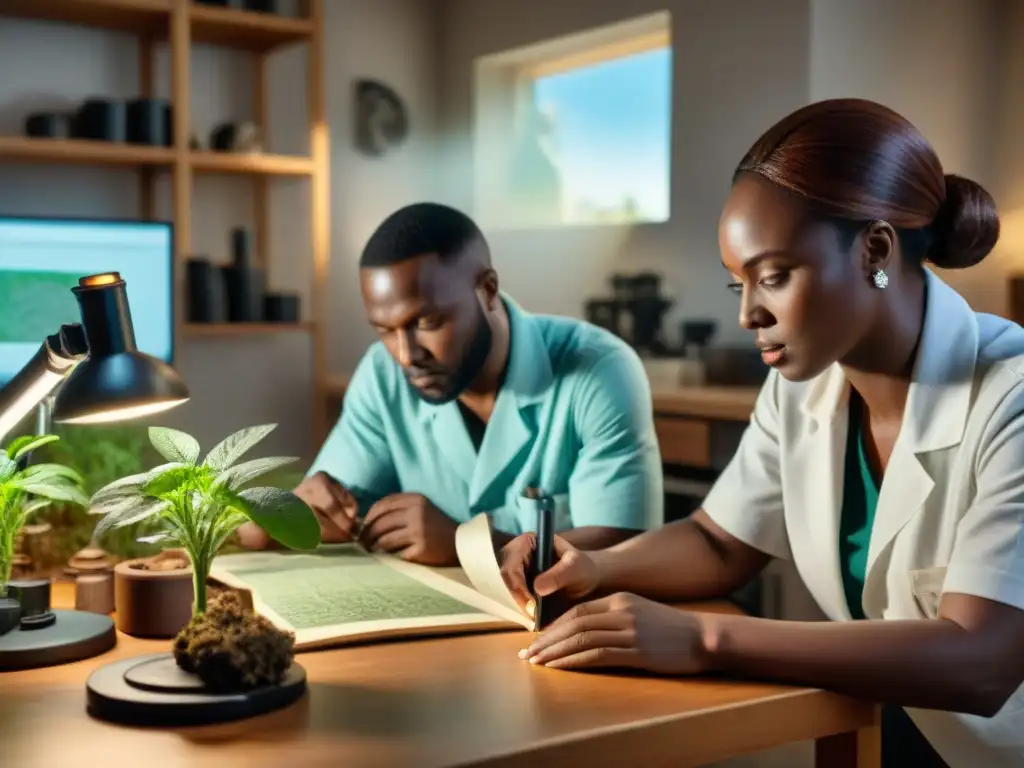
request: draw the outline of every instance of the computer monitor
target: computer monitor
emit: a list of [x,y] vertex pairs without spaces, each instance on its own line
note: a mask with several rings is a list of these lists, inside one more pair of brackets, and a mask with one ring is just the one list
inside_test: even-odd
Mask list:
[[4,384],[19,372],[48,336],[59,331],[61,324],[82,322],[77,301],[71,290],[82,276],[104,272],[118,272],[125,281],[138,349],[171,364],[174,356],[174,325],[173,226],[168,222],[0,216],[0,384]]

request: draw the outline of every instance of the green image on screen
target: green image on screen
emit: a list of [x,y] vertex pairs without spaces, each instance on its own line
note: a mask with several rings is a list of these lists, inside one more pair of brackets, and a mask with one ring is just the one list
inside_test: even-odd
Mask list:
[[2,270],[0,274],[0,342],[28,342],[41,344],[46,336],[56,333],[62,324],[80,322],[80,316],[77,301],[70,288],[77,286],[80,275],[76,273],[52,271],[18,270]]
[[247,567],[243,560],[236,565],[228,565],[225,570],[236,575],[257,591],[268,607],[297,630],[359,622],[394,619],[406,619],[480,613],[476,609],[427,586],[356,549],[338,548],[327,555],[286,554],[272,559],[253,557]]

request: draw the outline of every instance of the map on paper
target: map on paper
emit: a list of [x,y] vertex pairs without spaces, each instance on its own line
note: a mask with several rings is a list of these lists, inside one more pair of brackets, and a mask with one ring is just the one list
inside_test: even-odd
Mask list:
[[323,545],[315,552],[267,551],[221,555],[213,559],[210,580],[248,592],[254,609],[279,627],[294,633],[296,651],[378,639],[423,635],[533,628],[535,622],[519,608],[503,581],[493,544],[489,518],[482,514],[458,527],[456,545],[460,565],[456,568],[436,568],[410,563],[390,554],[367,551],[354,543]]
[[239,561],[237,566],[225,565],[222,570],[241,580],[259,595],[264,604],[296,630],[363,622],[466,614],[478,612],[474,608],[432,588],[381,562],[354,546],[342,546],[316,555],[294,554],[268,558],[258,556]]

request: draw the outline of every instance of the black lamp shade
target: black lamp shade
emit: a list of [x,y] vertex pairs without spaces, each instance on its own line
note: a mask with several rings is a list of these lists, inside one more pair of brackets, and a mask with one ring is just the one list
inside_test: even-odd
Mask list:
[[173,368],[158,359],[137,351],[127,351],[113,355],[86,359],[75,368],[63,384],[53,405],[53,420],[64,423],[101,423],[124,420],[156,413],[178,405],[189,399],[189,391],[184,381]]
[[52,417],[56,421],[66,423],[102,423],[139,417],[162,411],[189,400],[189,391],[183,379],[170,365],[137,349],[124,281],[115,272],[82,278],[73,290],[80,305],[82,320],[90,355],[77,365],[64,382],[54,402]]

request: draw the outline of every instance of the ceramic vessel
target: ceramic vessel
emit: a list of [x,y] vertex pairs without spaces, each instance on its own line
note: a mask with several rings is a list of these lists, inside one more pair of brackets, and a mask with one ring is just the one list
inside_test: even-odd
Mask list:
[[164,639],[173,638],[191,619],[194,594],[192,580],[192,570],[185,555],[172,549],[153,558],[142,558],[121,562],[114,567],[114,598],[116,609],[116,622],[118,630],[134,637]]

